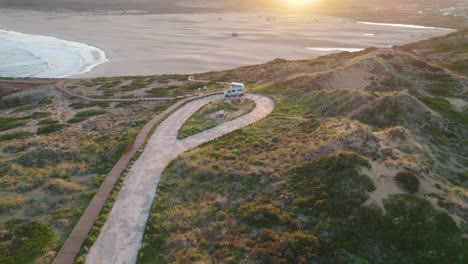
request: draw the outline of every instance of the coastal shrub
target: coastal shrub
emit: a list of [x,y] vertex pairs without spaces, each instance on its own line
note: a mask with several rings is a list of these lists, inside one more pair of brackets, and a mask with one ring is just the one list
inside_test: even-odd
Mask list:
[[21,151],[21,147],[13,146],[14,145],[10,145],[8,146],[7,146],[2,149],[2,153],[9,154],[13,154],[17,153]]
[[18,127],[26,125],[27,123],[23,121],[18,120],[14,118],[10,118],[0,117],[0,131],[5,131]]
[[52,98],[48,97],[41,99],[40,101],[36,103],[24,104],[20,106],[19,107],[17,103],[13,106],[17,106],[14,111],[15,113],[20,112],[32,110],[48,105],[52,103]]
[[71,107],[75,109],[81,109],[93,107],[109,107],[110,104],[107,102],[91,102],[77,101],[79,102],[75,102],[69,105],[69,107]]
[[401,257],[407,258],[409,263],[464,263],[463,258],[466,262],[468,255],[466,251],[467,241],[463,242],[460,235],[460,230],[452,219],[445,212],[434,209],[430,202],[425,199],[416,197],[411,195],[393,195],[384,200],[384,206],[386,210],[385,221],[385,226],[382,233],[384,243],[387,248],[392,249],[389,253],[396,249],[402,255]]
[[458,92],[462,90],[463,86],[459,83],[451,78],[446,80],[445,79],[441,80],[437,80],[439,81],[437,83],[426,88],[427,92],[434,96],[449,97],[454,97]]
[[32,135],[33,135],[33,133],[26,131],[17,131],[19,132],[15,132],[3,135],[0,136],[0,142],[13,140],[26,138]]
[[123,108],[139,104],[139,102],[137,101],[130,101],[126,102],[121,102],[116,105],[115,108]]
[[70,119],[67,122],[67,123],[72,124],[74,124],[82,122],[88,119],[85,117],[75,117]]
[[301,231],[278,233],[270,229],[264,229],[258,236],[257,242],[251,252],[253,259],[257,260],[256,263],[310,263],[315,257],[318,251],[319,244],[318,238],[315,236],[310,234],[306,234]]
[[[354,152],[342,152],[319,158],[310,162],[306,162],[298,165],[291,170],[288,180],[289,189],[295,194],[293,201],[294,205],[299,206],[305,206],[327,211],[334,215],[349,215],[353,209],[364,203],[368,197],[367,192],[374,190],[374,186],[372,181],[368,176],[362,175],[356,170],[360,166],[368,166],[368,161]],[[353,186],[352,190],[348,186]]]
[[418,192],[419,188],[420,182],[416,175],[414,173],[407,171],[401,171],[400,173],[399,171],[395,177],[395,179],[400,186],[404,189],[411,193],[415,193]]
[[238,213],[241,219],[247,222],[252,225],[264,227],[273,225],[278,224],[283,216],[281,209],[270,200],[265,197],[258,197],[255,201],[242,205],[239,209]]
[[38,150],[29,152],[22,155],[14,160],[12,161],[14,162],[28,168],[43,168],[48,166],[52,166],[60,163],[64,161],[73,161],[81,159],[80,153],[76,152],[66,151],[68,152],[58,152],[51,149],[40,149]]
[[125,151],[130,147],[134,140],[135,135],[129,134],[123,134],[118,139],[118,144],[106,148],[99,154],[94,168],[94,172],[100,174],[107,174],[109,171],[115,164]]
[[46,125],[38,128],[37,132],[36,133],[37,135],[41,135],[48,134],[60,131],[61,130],[67,126],[63,124],[52,124],[50,125]]
[[38,122],[38,125],[50,125],[59,123],[59,121],[58,120],[50,119],[43,119],[45,120],[40,120],[42,121]]
[[26,202],[25,198],[21,197],[2,197],[2,199],[0,199],[0,213],[3,213],[11,209],[13,209],[17,208],[21,206]]
[[46,184],[46,188],[54,192],[62,194],[69,193],[78,192],[76,191],[81,191],[85,188],[79,184],[61,179],[52,179]]
[[466,128],[468,128],[468,121],[467,114],[465,113],[456,111],[448,100],[442,98],[430,97],[424,97],[422,96],[417,98],[420,100],[430,108],[438,112],[442,115],[454,122],[459,124]]
[[30,119],[38,119],[47,117],[51,115],[49,112],[34,112],[34,113],[28,116],[20,118],[25,120]]
[[13,220],[13,223],[7,223],[7,233],[3,235],[7,238],[5,243],[4,240],[0,240],[0,263],[4,264],[33,263],[35,258],[46,251],[49,245],[54,239],[54,235],[52,229],[47,225],[41,222],[35,221],[27,224],[21,223],[15,223]]
[[104,110],[85,110],[87,111],[83,111],[76,114],[75,117],[82,118],[88,117],[101,115],[106,114],[106,111]]

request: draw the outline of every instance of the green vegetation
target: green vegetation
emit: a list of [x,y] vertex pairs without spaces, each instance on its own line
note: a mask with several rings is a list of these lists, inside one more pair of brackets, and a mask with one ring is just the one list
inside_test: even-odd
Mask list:
[[[219,101],[211,102],[200,109],[182,126],[178,133],[178,139],[182,139],[199,133],[206,130],[217,126],[222,123],[226,121],[232,120],[248,113],[252,111],[255,107],[255,103],[250,100],[243,100],[239,102]],[[226,118],[218,118],[214,115],[220,110],[226,111],[227,115]]]
[[[138,132],[157,111],[162,111],[174,102],[147,102],[139,104],[127,105],[125,111],[109,120],[105,115],[104,107],[115,108],[114,104],[87,103],[80,99],[70,97],[64,98],[58,97],[53,100],[31,98],[24,98],[29,102],[12,101],[11,105],[0,102],[1,107],[10,107],[0,119],[1,126],[25,125],[38,128],[37,135],[29,132],[25,128],[20,131],[2,132],[0,136],[0,192],[2,196],[0,200],[0,263],[51,263],[53,256],[52,252],[56,252],[65,240],[105,177],[123,153],[129,148]],[[97,121],[93,126],[91,134],[86,126],[76,125],[72,122],[67,124],[63,118],[75,110],[69,108],[82,109],[82,117],[70,118],[86,120],[91,116]],[[43,244],[40,236],[26,230],[27,225],[39,221],[56,235]],[[42,89],[47,93],[47,88],[37,87],[38,98]]]
[[[15,103],[17,104],[12,104],[11,107],[16,107],[14,111],[15,113],[20,112],[32,110],[37,109],[41,107],[45,106],[51,103],[53,99],[49,98],[44,98],[35,103],[28,103],[21,105],[22,103],[20,102]],[[22,106],[18,106],[18,103],[20,105]]]
[[0,201],[0,213],[3,213],[11,209],[13,209],[17,208],[21,206],[25,203],[25,199],[22,197],[2,197],[2,198]]
[[75,117],[80,118],[92,117],[93,116],[103,115],[107,113],[105,110],[85,110],[87,111],[83,111],[76,114]]
[[71,104],[69,106],[75,109],[81,109],[93,107],[103,107],[101,108],[109,107],[110,104],[107,102],[91,102],[83,101],[79,101]]
[[[451,73],[436,65],[438,58],[448,58],[441,66],[463,64],[465,47],[455,48],[465,39],[451,34],[458,40],[438,46],[423,59],[416,59],[396,49],[383,56],[375,48],[356,53],[341,53],[310,60],[291,62],[279,59],[268,63],[221,72],[202,73],[196,78],[212,80],[207,90],[220,88],[214,81],[241,81],[248,84],[249,92],[267,94],[275,100],[276,108],[269,117],[241,130],[229,134],[182,155],[171,163],[164,171],[146,228],[138,258],[139,263],[381,263],[467,263],[466,225],[459,228],[450,216],[455,215],[465,220],[466,180],[466,112],[457,112],[444,97],[466,99],[466,83],[459,78],[461,73]],[[70,127],[44,137],[38,136],[0,143],[0,191],[12,199],[0,202],[4,219],[0,224],[0,263],[32,262],[45,252],[56,249],[65,239],[91,198],[119,157],[131,146],[136,134],[150,117],[166,108],[171,102],[120,103],[126,110],[108,120],[102,107],[116,108],[115,104],[99,105],[69,98],[74,109],[95,108],[81,112],[68,121]],[[76,86],[85,85],[93,96],[109,95],[128,96],[170,96],[193,93],[205,84],[187,82],[187,76],[168,75],[104,78],[82,81]],[[239,115],[251,110],[223,103],[213,103],[196,113],[182,130],[197,133],[215,125],[212,114],[221,109]],[[375,188],[372,180],[388,178],[383,167],[402,171],[394,178],[401,187],[416,195],[390,195],[381,201],[377,195],[369,195]],[[363,89],[333,89],[335,78],[348,69],[366,71],[373,75],[373,84]],[[96,239],[123,182],[121,178],[92,229],[81,253],[85,253]],[[46,119],[40,114],[18,117],[13,110],[23,107],[36,111],[39,104],[32,102],[8,111],[4,120],[32,125],[22,118]],[[410,171],[439,182],[431,194]],[[32,236],[26,227],[38,220],[43,221],[41,235]],[[65,120],[39,120],[40,127],[62,124]],[[91,116],[98,121],[92,127],[75,125]],[[450,215],[433,207],[428,197],[444,207]],[[379,155],[384,147],[393,149],[392,156]],[[46,234],[53,226],[57,239]],[[32,251],[26,241],[37,243]],[[452,61],[452,50],[460,58]],[[381,180],[377,188],[384,184],[394,182]],[[432,49],[430,45],[425,47],[421,52]],[[431,113],[426,106],[441,114]],[[84,262],[83,255],[76,262]],[[37,192],[43,197],[36,199]]]
[[12,221],[6,223],[7,233],[2,235],[2,240],[0,240],[0,262],[5,264],[28,263],[34,262],[34,259],[45,252],[50,243],[54,240],[54,235],[51,228],[43,223],[39,222],[31,222],[26,224],[12,220]]
[[[138,263],[156,262],[161,263],[194,261],[223,262],[245,260],[249,263],[292,263],[316,261],[320,263],[339,263],[344,260],[354,259],[366,263],[389,263],[404,260],[408,263],[463,263],[468,257],[464,251],[467,244],[460,236],[460,230],[447,214],[434,209],[427,200],[408,195],[394,195],[384,201],[387,214],[375,206],[365,206],[368,195],[374,188],[371,180],[358,172],[357,167],[369,166],[367,159],[353,152],[343,152],[300,163],[289,168],[275,163],[273,158],[289,150],[288,144],[270,145],[262,136],[265,131],[270,131],[268,118],[256,128],[248,127],[245,132],[236,132],[192,152],[185,154],[170,165],[164,173],[145,233],[143,247],[140,251]],[[269,158],[261,163],[253,162],[263,150],[243,150],[235,156],[230,154],[249,145],[268,150]],[[240,137],[246,141],[233,149],[231,144]],[[288,133],[278,135],[280,143],[284,140]],[[186,243],[192,243],[190,249],[186,251]],[[274,131],[281,130],[276,122]],[[284,163],[288,164],[289,156],[285,156]],[[227,161],[230,166],[219,166]],[[296,137],[295,132],[287,138]],[[254,173],[253,167],[260,171]],[[297,152],[296,158],[302,156]]]
[[47,125],[58,124],[59,122],[58,120],[52,119],[43,119],[45,120],[40,120],[42,121],[38,122],[38,125]]
[[48,112],[34,112],[34,113],[28,116],[21,118],[22,119],[38,119],[47,117],[51,114]]
[[52,166],[65,161],[71,161],[80,159],[80,153],[76,152],[64,151],[57,151],[50,149],[38,149],[33,151],[27,152],[23,154],[14,160],[14,162],[28,168],[44,168],[48,166]]
[[[419,190],[419,179],[405,170],[422,172],[427,177],[459,177],[461,167],[466,164],[465,152],[459,139],[466,137],[466,130],[441,127],[448,120],[462,125],[467,113],[456,112],[445,99],[421,96],[428,92],[433,95],[460,98],[465,88],[456,75],[447,75],[443,68],[396,52],[385,59],[389,64],[401,59],[409,63],[375,70],[372,49],[358,54],[337,54],[310,61],[291,62],[278,60],[263,65],[251,66],[228,71],[202,74],[196,78],[224,81],[239,80],[252,83],[263,82],[249,87],[250,92],[267,94],[275,100],[276,108],[270,116],[260,122],[211,142],[184,154],[169,165],[163,174],[147,225],[138,259],[138,263],[183,263],[188,262],[231,263],[463,263],[467,261],[467,243],[462,236],[467,232],[458,227],[449,215],[436,209],[422,196],[427,190]],[[364,67],[370,61],[369,72],[389,85],[362,90],[334,89],[322,84],[332,83],[334,75],[326,73],[354,64]],[[422,197],[410,195],[391,195],[378,206],[369,194],[375,187],[372,180],[386,175],[374,175],[377,170],[371,167],[390,164],[403,171],[395,178],[401,187]],[[211,127],[201,108],[181,130],[200,126]],[[399,66],[402,74],[407,66],[414,70],[411,76],[416,82],[391,78]],[[378,155],[386,144],[395,149],[393,156],[385,158]],[[448,212],[462,217],[467,214],[451,209],[461,205],[452,204]],[[442,117],[430,113],[424,104],[440,113]],[[389,128],[403,127],[407,133],[400,133]],[[444,137],[439,138],[433,130],[438,127]],[[407,84],[416,86],[407,93]],[[449,156],[457,161],[451,163]],[[434,145],[435,140],[443,143]]]
[[453,109],[453,108],[449,101],[445,99],[433,97],[419,97],[418,99],[425,103],[427,106],[436,111],[450,120],[464,127],[465,129],[468,128],[468,113],[459,112]]
[[19,132],[15,132],[3,135],[0,136],[0,142],[13,140],[22,139],[26,138],[32,135],[33,135],[33,133],[25,131],[17,131]]
[[60,131],[61,130],[66,127],[67,127],[67,125],[61,124],[52,124],[50,125],[46,125],[38,128],[37,132],[36,133],[37,135],[41,135],[48,134]]
[[85,117],[75,117],[70,119],[67,122],[67,123],[72,124],[74,124],[82,122],[88,119]]
[[418,192],[420,183],[419,180],[415,174],[411,172],[407,171],[403,171],[396,174],[395,179],[399,185],[401,185],[403,189],[404,189],[411,193],[414,193]]
[[64,179],[52,179],[44,186],[48,189],[54,192],[62,194],[67,194],[75,192],[84,190],[83,186],[79,185],[79,184],[63,180]]
[[[361,157],[354,153],[339,153],[332,155],[323,157],[313,161],[302,164],[292,170],[292,175],[288,181],[291,192],[295,194],[292,202],[296,206],[304,207],[311,206],[331,213],[329,214],[346,216],[352,213],[353,208],[357,207],[367,200],[366,191],[369,192],[375,189],[371,179],[367,176],[361,175],[354,168],[358,166],[367,166],[368,162],[365,158]],[[352,190],[349,190],[349,186],[353,186]]]
[[436,84],[430,86],[425,89],[432,95],[435,96],[447,97],[451,97],[449,98],[455,97],[463,90],[463,86],[458,82],[451,77],[452,76],[442,75],[444,76],[437,77],[437,81]]
[[20,121],[15,118],[10,118],[0,117],[0,131],[5,131],[18,127],[25,126],[27,123],[23,121]]

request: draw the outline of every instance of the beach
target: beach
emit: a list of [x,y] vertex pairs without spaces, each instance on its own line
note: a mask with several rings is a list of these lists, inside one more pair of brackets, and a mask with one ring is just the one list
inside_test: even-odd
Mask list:
[[268,13],[212,13],[148,14],[140,11],[78,12],[44,12],[24,10],[0,9],[0,29],[30,34],[53,37],[63,40],[86,44],[104,51],[108,61],[98,65],[88,72],[68,77],[85,77],[143,75],[179,73],[184,74],[221,70],[261,63],[277,58],[294,60],[301,59],[308,59],[336,52],[347,51],[356,51],[369,47],[377,47],[384,48],[447,34],[450,30],[435,28],[400,26],[389,23],[385,25],[321,15],[308,15],[307,18],[290,14]]

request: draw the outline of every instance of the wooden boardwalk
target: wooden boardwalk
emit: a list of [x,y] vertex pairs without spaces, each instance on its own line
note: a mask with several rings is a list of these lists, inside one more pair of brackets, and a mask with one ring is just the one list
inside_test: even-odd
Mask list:
[[[172,97],[150,97],[128,98],[94,98],[84,95],[78,94],[70,90],[64,86],[67,80],[59,79],[34,80],[20,79],[0,79],[0,83],[19,84],[42,85],[53,85],[59,90],[69,96],[92,102],[131,102],[154,101],[170,101],[179,100],[192,97],[199,96],[199,93],[189,94],[180,96]],[[191,80],[194,82],[200,82],[202,81]]]
[[131,159],[144,144],[148,135],[152,129],[157,123],[179,107],[189,101],[218,93],[213,93],[211,94],[203,95],[184,99],[174,104],[148,122],[139,133],[131,147],[123,155],[115,165],[102,184],[88,206],[73,230],[57,255],[53,263],[58,264],[71,264],[79,252],[82,245],[93,225],[106,201],[114,187],[115,184],[122,173],[128,165]]
[[[53,85],[68,96],[79,98],[83,100],[95,102],[118,102],[163,101],[180,100],[156,116],[144,126],[129,149],[125,152],[111,170],[91,201],[52,263],[57,264],[72,264],[79,252],[84,241],[89,233],[120,176],[127,167],[129,163],[138,150],[142,148],[148,135],[156,124],[178,108],[189,101],[216,94],[221,94],[217,92],[206,94],[196,94],[174,97],[133,98],[128,99],[114,98],[101,99],[99,98],[93,98],[75,93],[64,87],[65,80],[54,79],[38,80],[16,79],[0,79],[0,83],[40,85]],[[198,82],[193,79],[189,81]]]
[[197,96],[200,94],[190,94],[181,96],[173,97],[151,97],[129,98],[93,98],[83,95],[78,94],[64,87],[65,81],[66,80],[61,80],[53,84],[64,93],[70,96],[82,99],[83,100],[94,102],[130,102],[153,101],[169,101],[178,100],[191,97]]

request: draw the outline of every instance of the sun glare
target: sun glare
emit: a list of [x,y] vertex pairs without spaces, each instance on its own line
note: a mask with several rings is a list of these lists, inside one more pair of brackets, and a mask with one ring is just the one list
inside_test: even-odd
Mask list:
[[312,4],[318,2],[318,0],[282,0],[282,2],[286,5],[290,7],[304,7]]

